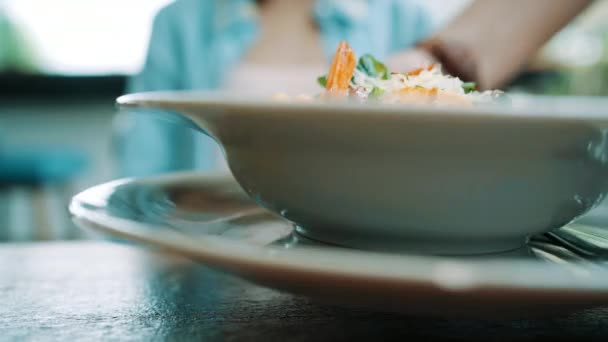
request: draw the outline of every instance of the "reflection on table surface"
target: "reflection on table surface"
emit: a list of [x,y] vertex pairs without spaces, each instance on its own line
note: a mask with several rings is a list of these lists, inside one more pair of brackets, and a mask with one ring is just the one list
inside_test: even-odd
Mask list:
[[379,336],[384,340],[432,337],[468,341],[490,336],[511,340],[530,340],[538,337],[559,338],[580,337],[590,339],[600,339],[608,334],[608,309],[596,309],[558,317],[496,320],[477,319],[432,318],[372,311],[366,309],[337,306],[263,288],[185,260],[139,248],[107,243],[70,242],[66,243],[0,244],[0,297],[6,299],[0,307],[0,325],[3,339],[118,340],[175,340],[190,339],[205,340],[259,341],[292,340],[298,341],[351,340],[356,339],[377,340]]

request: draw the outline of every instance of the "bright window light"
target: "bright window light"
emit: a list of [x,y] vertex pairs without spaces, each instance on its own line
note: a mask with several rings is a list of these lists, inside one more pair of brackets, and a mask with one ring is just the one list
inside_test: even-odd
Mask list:
[[92,75],[107,74],[131,74],[138,71],[144,60],[153,18],[158,10],[173,0],[0,0],[0,8],[24,34],[34,49],[35,58],[42,72],[52,74]]

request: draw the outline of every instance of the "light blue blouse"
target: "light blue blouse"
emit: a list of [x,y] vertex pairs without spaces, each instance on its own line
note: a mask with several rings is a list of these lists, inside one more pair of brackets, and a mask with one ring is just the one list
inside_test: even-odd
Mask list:
[[[226,71],[236,64],[256,39],[258,28],[256,8],[254,0],[178,0],[159,12],[154,21],[145,64],[141,72],[130,79],[127,92],[191,89],[213,89],[219,87]],[[328,63],[339,41],[347,40],[358,55],[368,52],[381,59],[392,53],[411,46],[430,33],[434,25],[422,1],[410,0],[318,0],[312,13],[320,28],[323,46]],[[208,137],[184,127],[164,122],[141,113],[124,113],[117,119],[117,152],[120,176],[144,176],[179,170],[195,169],[206,170],[216,168],[218,164],[215,156],[218,147]]]

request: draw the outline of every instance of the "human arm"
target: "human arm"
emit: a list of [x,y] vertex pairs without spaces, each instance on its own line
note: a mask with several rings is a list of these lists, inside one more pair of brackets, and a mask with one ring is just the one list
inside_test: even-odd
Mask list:
[[418,59],[442,63],[446,72],[458,76],[466,81],[476,81],[480,89],[490,89],[502,86],[517,74],[544,43],[561,28],[569,22],[589,4],[592,0],[509,0],[477,0],[431,37],[419,43],[416,49],[397,54],[388,60],[389,67],[400,69],[400,65],[411,65],[411,55],[417,55]]

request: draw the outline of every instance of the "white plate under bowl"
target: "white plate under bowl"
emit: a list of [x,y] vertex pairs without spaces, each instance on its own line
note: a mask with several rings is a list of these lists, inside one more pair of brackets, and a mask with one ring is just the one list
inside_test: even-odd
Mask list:
[[70,206],[74,221],[81,226],[189,258],[269,287],[343,304],[422,314],[486,316],[492,314],[506,315],[553,314],[608,304],[608,271],[601,263],[582,260],[540,237],[533,239],[529,247],[514,253],[471,257],[437,257],[360,251],[322,244],[297,236],[289,222],[254,204],[230,176],[187,173],[156,178],[119,180],[91,188],[75,196]]

